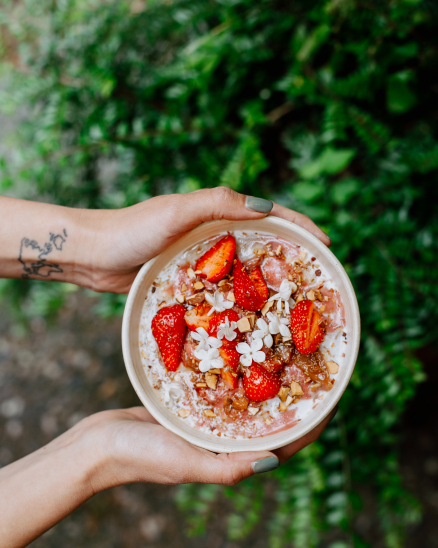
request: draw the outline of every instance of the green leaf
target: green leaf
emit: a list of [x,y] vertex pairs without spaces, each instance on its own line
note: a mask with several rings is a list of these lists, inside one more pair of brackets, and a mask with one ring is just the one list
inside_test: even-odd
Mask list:
[[392,76],[388,83],[387,92],[387,106],[389,111],[398,114],[404,113],[411,109],[416,103],[416,98],[413,92],[410,90],[408,82],[407,71],[406,72],[402,72]]

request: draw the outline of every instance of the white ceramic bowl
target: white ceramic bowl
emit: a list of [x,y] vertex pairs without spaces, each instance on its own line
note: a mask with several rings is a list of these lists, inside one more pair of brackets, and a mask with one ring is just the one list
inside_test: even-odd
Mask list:
[[[188,233],[162,253],[144,265],[139,272],[129,293],[124,313],[122,329],[122,343],[124,360],[129,377],[134,388],[141,401],[158,422],[173,432],[195,445],[218,453],[223,452],[270,450],[283,446],[300,438],[310,431],[326,417],[336,405],[348,385],[356,363],[360,339],[360,319],[357,301],[352,285],[344,269],[333,253],[314,236],[302,228],[292,223],[276,217],[270,216],[261,220],[247,221],[214,221],[202,224]],[[346,356],[336,377],[336,383],[316,409],[291,428],[259,438],[243,439],[233,439],[221,438],[198,430],[179,418],[163,405],[148,379],[141,360],[139,343],[140,337],[140,322],[143,305],[149,288],[163,268],[177,255],[183,251],[220,233],[235,230],[247,230],[264,232],[283,238],[306,248],[328,272],[338,289],[344,306],[347,337]]]

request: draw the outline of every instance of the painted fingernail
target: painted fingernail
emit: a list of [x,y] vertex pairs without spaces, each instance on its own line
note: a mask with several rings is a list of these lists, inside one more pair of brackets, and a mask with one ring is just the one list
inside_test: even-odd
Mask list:
[[271,457],[264,458],[256,461],[252,463],[252,468],[255,474],[267,472],[275,469],[279,466],[279,462],[278,458],[274,456],[269,456]]
[[268,213],[272,210],[273,206],[273,202],[269,200],[251,196],[246,196],[245,206],[246,208],[260,213]]

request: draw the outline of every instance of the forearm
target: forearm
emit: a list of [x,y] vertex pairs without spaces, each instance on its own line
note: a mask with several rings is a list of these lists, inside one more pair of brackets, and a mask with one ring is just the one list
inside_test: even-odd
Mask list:
[[93,476],[96,465],[90,452],[80,450],[81,444],[60,444],[58,439],[55,442],[20,460],[0,470],[0,548],[16,548],[25,546],[58,522],[93,495],[93,490],[89,479]]
[[0,197],[0,277],[66,281],[93,288],[93,275],[92,260],[95,243],[99,212],[71,208],[4,197]]

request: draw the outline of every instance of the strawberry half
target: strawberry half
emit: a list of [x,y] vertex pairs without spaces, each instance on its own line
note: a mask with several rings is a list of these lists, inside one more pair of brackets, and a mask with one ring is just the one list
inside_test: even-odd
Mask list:
[[322,341],[324,337],[324,333],[320,325],[321,317],[313,302],[309,300],[303,300],[298,303],[291,312],[291,330],[294,343],[298,351],[303,354],[309,354],[315,352]]
[[225,385],[228,389],[236,389],[238,386],[238,377],[237,373],[235,373],[229,370],[222,368],[221,371],[221,377]]
[[232,267],[236,246],[236,242],[234,236],[228,235],[220,240],[197,260],[196,267],[196,271],[201,271],[199,276],[206,279],[211,282],[216,283],[225,277],[230,271]]
[[[239,307],[251,311],[256,311],[262,308],[266,300],[265,296],[266,292],[262,291],[261,295],[257,289],[256,282],[259,286],[260,280],[257,273],[255,276],[256,284],[246,271],[240,260],[236,258],[233,270],[234,282],[234,293],[236,301]],[[262,275],[261,280],[264,282]],[[256,268],[253,272],[257,270]]]
[[281,381],[279,375],[274,373],[269,372],[261,366],[253,362],[250,368],[250,376],[243,375],[243,381],[245,393],[248,398],[253,401],[264,401],[276,396],[281,386]]
[[260,267],[258,265],[255,269],[250,272],[249,276],[253,282],[255,286],[257,291],[261,297],[265,302],[269,296],[269,290],[265,281]]
[[184,318],[186,323],[190,330],[195,331],[197,328],[202,327],[208,332],[209,332],[212,316],[207,315],[211,307],[207,302],[203,302],[191,310],[187,311]]
[[169,371],[176,371],[181,362],[181,357],[186,328],[184,317],[186,310],[181,304],[176,304],[171,306],[165,307],[159,310],[156,316],[153,318],[151,326],[153,335],[157,343],[165,365]]

